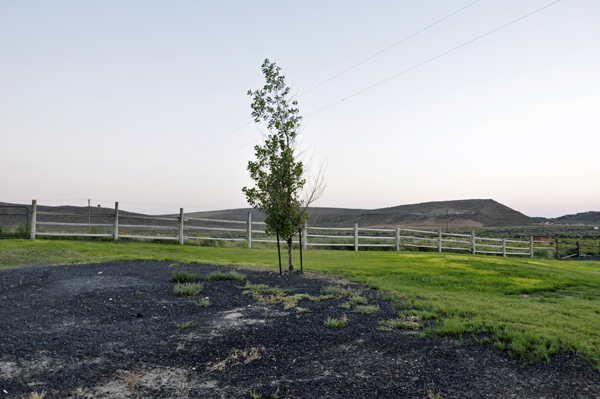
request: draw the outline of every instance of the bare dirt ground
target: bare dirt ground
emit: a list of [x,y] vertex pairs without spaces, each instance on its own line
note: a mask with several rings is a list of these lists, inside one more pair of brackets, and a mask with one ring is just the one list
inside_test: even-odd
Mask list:
[[[267,304],[241,292],[245,281],[204,281],[203,291],[196,297],[177,297],[169,278],[174,269],[165,262],[116,262],[112,263],[49,267],[30,267],[0,271],[0,398],[27,398],[33,392],[46,392],[46,398],[209,398],[271,398],[600,398],[600,374],[571,354],[557,355],[550,364],[526,365],[486,346],[473,343],[467,338],[423,339],[419,330],[379,331],[377,322],[394,318],[393,303],[375,291],[360,286],[311,275],[279,275],[269,271],[236,268],[247,275],[248,282],[294,289],[296,294],[319,296],[324,287],[334,284],[360,289],[370,305],[380,307],[374,314],[361,314],[340,307],[347,299],[300,300],[295,306],[285,309],[283,304]],[[207,265],[184,265],[182,269],[205,275],[211,271],[233,269]],[[345,313],[349,324],[341,329],[324,326],[327,317],[340,317]],[[200,308],[196,303],[206,297],[212,304]],[[181,328],[184,322],[192,323],[191,327]]]

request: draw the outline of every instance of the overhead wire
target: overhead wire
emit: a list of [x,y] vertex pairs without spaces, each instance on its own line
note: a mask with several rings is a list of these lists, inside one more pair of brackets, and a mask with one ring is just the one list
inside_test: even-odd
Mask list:
[[396,46],[419,34],[443,21],[449,18],[471,6],[479,2],[481,0],[477,0],[471,3],[425,27],[380,51],[372,55],[348,68],[328,79],[305,91],[295,97],[300,97],[325,84],[359,66]]
[[[305,91],[296,96],[297,97],[303,96],[317,88],[322,86],[353,69],[385,52],[402,43],[432,27],[477,3],[482,0],[476,0],[453,12],[410,35],[374,54],[366,58],[361,61]],[[214,144],[236,132],[253,123],[254,122],[249,122],[235,129],[189,154],[167,165],[147,176],[115,192],[117,194],[129,189],[134,186],[155,176],[161,172],[187,159]]]
[[[558,3],[563,0],[557,0],[522,16],[466,42],[404,70],[385,79],[356,92],[305,116],[306,119],[328,109],[345,101],[383,84],[393,79],[431,62],[479,40],[503,29],[515,23],[531,16],[549,7]],[[301,94],[304,94],[322,85],[361,64],[415,35],[442,21],[476,3],[481,0],[478,0],[470,4],[412,35],[372,56],[316,86]],[[235,149],[185,171],[181,173],[154,185],[127,196],[125,198],[133,196],[162,184],[225,156],[246,146],[259,140],[255,139]],[[252,123],[253,122],[249,122],[201,148],[193,153],[175,162],[169,166],[167,168],[189,157]],[[166,168],[163,168],[145,179],[155,175]]]
[[551,3],[501,26],[475,38],[459,45],[453,48],[426,60],[374,84],[358,91],[316,111],[307,115],[306,118],[310,117],[334,106],[346,100],[359,95],[367,91],[383,84],[395,78],[415,69],[431,62],[479,40],[511,25],[543,10],[563,0],[557,0]]

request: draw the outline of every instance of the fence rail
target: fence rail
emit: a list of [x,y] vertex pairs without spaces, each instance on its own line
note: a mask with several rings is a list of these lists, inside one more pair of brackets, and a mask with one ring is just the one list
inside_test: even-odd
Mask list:
[[[115,241],[122,239],[173,240],[183,244],[187,240],[247,242],[247,247],[252,249],[252,243],[277,243],[275,237],[269,236],[264,229],[258,229],[256,225],[265,226],[264,222],[253,221],[249,211],[246,221],[189,217],[184,215],[184,209],[180,208],[179,217],[120,215],[118,203],[116,201],[114,214],[85,214],[42,212],[37,211],[37,202],[32,200],[30,238],[34,239],[38,236],[97,237],[112,237]],[[305,249],[312,247],[348,247],[357,251],[361,248],[393,248],[397,251],[407,248],[415,248],[442,251],[465,251],[475,254],[510,256],[526,256],[533,257],[535,250],[556,251],[558,257],[560,248],[558,238],[553,244],[546,240],[520,240],[477,236],[474,229],[471,234],[465,234],[442,232],[441,227],[437,231],[402,228],[398,225],[395,229],[377,228],[360,228],[357,223],[352,227],[325,227],[305,225],[302,231],[303,241],[297,234],[293,242]],[[38,221],[38,216],[88,217],[88,223],[74,222]],[[166,224],[119,224],[119,218],[166,222]],[[46,226],[67,227],[70,231],[38,231],[38,227]],[[567,256],[581,256],[581,249],[587,247],[600,249],[600,244],[596,246],[583,245],[577,241],[576,254]],[[91,223],[90,217],[113,218],[113,223]],[[73,228],[87,227],[89,232],[74,232]],[[113,231],[107,232],[91,231],[91,228],[103,228]],[[228,224],[245,225],[244,228],[222,226]],[[138,229],[128,233],[120,229]],[[149,230],[146,235],[143,230]],[[176,234],[170,233],[177,230]]]

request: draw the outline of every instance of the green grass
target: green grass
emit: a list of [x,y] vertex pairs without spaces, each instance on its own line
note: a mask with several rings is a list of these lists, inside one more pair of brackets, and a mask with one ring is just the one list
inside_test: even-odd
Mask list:
[[233,271],[225,272],[218,271],[216,272],[212,272],[207,275],[206,279],[210,281],[229,280],[244,280],[246,277],[246,275],[238,272],[237,271]]
[[198,283],[179,283],[175,285],[174,290],[175,294],[179,295],[180,296],[194,296],[201,292],[203,288],[203,285]]
[[175,270],[172,274],[170,278],[170,281],[180,283],[193,282],[203,279],[201,278],[203,277],[198,274],[192,273],[185,271]]
[[[332,251],[315,250],[304,252],[304,264],[307,271],[325,273],[357,283],[363,283],[390,299],[401,319],[414,315],[426,321],[425,333],[431,336],[470,334],[482,334],[490,338],[490,345],[528,362],[547,361],[551,355],[560,351],[574,351],[600,370],[600,263],[588,261],[561,261],[537,259],[521,259],[459,254]],[[44,240],[0,240],[0,268],[40,264],[60,265],[132,260],[158,260],[181,263],[196,263],[239,266],[258,266],[271,270],[278,270],[276,250],[172,245],[130,242],[126,243]]]

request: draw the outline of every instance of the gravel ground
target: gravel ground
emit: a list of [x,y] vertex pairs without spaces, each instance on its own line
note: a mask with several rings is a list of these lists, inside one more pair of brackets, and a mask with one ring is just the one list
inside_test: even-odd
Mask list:
[[[370,305],[379,305],[379,312],[362,315],[337,306],[348,301],[343,299],[302,300],[296,305],[310,311],[300,313],[296,308],[284,309],[283,304],[267,304],[241,292],[245,281],[204,281],[204,290],[196,297],[176,296],[169,278],[174,269],[165,262],[115,262],[99,264],[48,267],[42,266],[0,271],[0,398],[27,398],[31,392],[46,392],[46,398],[248,398],[254,393],[270,398],[600,398],[600,374],[582,363],[576,356],[565,354],[554,357],[550,364],[526,365],[486,346],[452,338],[430,339],[413,330],[379,331],[378,321],[394,318],[393,304],[377,293],[364,287],[316,275],[283,275],[253,268],[237,268],[250,282],[295,289],[295,293],[319,296],[323,287],[335,284],[362,290]],[[202,274],[231,268],[203,265],[185,265],[180,268]],[[348,317],[348,325],[340,329],[323,325],[328,316],[339,317],[344,314]],[[199,307],[195,302],[208,296],[211,306]],[[173,323],[194,322],[191,328],[179,328]]]

